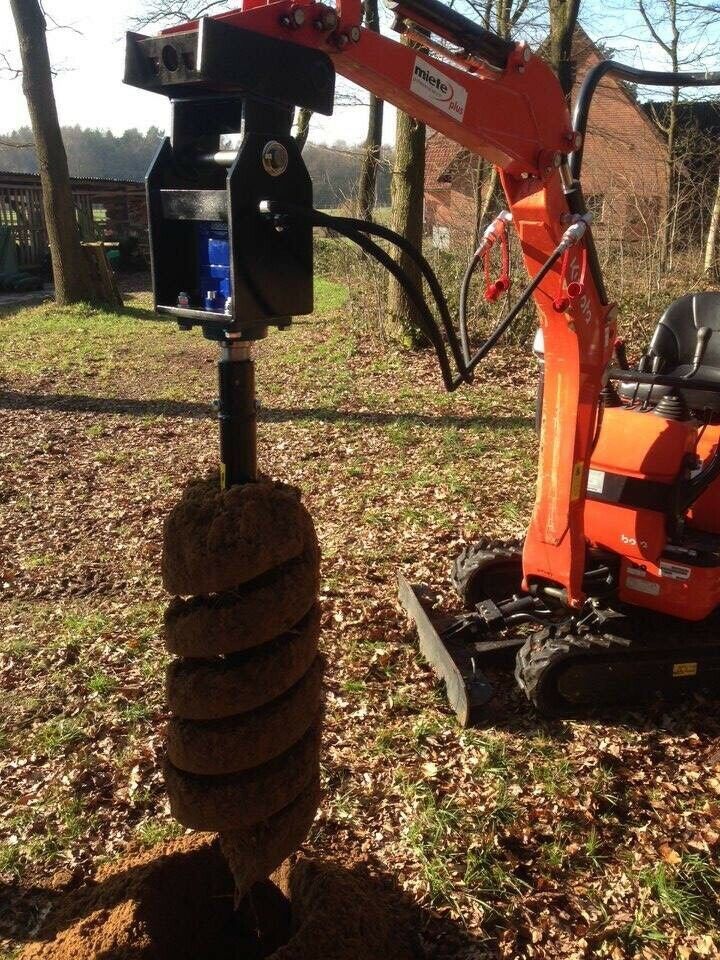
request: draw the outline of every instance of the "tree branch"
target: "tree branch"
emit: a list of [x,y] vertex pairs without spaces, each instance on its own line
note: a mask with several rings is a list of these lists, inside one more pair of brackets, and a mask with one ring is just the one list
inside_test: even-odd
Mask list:
[[13,67],[9,60],[8,56],[4,52],[0,52],[0,73],[7,73],[11,75],[13,79],[19,78],[22,74],[22,69],[20,68]]
[[195,0],[149,0],[146,4],[146,14],[131,19],[134,26],[140,28],[168,21],[178,23],[187,22],[205,15],[220,8],[229,8],[228,0],[206,0],[202,2]]
[[646,10],[643,0],[638,0],[638,7],[647,28],[655,41],[669,57],[672,57],[672,50],[669,44],[659,35]]

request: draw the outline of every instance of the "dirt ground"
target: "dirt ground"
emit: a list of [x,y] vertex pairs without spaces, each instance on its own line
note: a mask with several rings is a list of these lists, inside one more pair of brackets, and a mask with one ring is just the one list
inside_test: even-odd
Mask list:
[[[343,322],[341,289],[320,284],[319,315],[259,345],[260,455],[264,472],[298,486],[317,525],[323,554],[322,647],[328,661],[326,725],[323,746],[323,805],[307,846],[308,854],[395,885],[431,960],[691,958],[720,956],[720,726],[716,705],[701,701],[579,721],[543,722],[533,715],[506,671],[493,673],[500,690],[481,729],[460,732],[396,602],[395,571],[432,585],[441,605],[451,603],[447,571],[462,546],[484,533],[501,538],[520,535],[531,509],[536,446],[532,422],[533,358],[509,349],[496,354],[473,389],[444,395],[431,356],[398,352]],[[61,870],[75,890],[136,845],[149,849],[179,836],[168,813],[160,772],[164,723],[162,613],[165,602],[159,575],[163,518],[188,479],[216,467],[217,434],[208,408],[215,391],[214,349],[201,338],[152,319],[146,301],[134,300],[123,314],[41,307],[0,316],[0,380],[3,432],[0,448],[0,683],[4,703],[0,719],[0,957],[16,958],[52,917],[53,879]]]
[[414,960],[420,956],[410,912],[393,892],[362,872],[300,857],[284,864],[269,882],[257,885],[250,900],[238,905],[233,896],[233,883],[216,839],[206,833],[129,855],[106,867],[78,888],[59,877],[52,895],[52,906],[35,942],[22,951],[21,960],[193,960],[343,960],[366,960],[370,957],[385,957],[389,960]]

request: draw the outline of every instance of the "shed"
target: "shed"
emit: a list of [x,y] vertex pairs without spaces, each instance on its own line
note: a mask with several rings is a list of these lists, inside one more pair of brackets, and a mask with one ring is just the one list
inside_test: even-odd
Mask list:
[[[147,247],[147,218],[144,183],[135,181],[87,178],[71,178],[71,182],[82,240],[123,240],[132,236],[137,237],[141,247]],[[36,174],[5,172],[0,171],[0,226],[9,227],[17,245],[19,266],[23,269],[40,269],[46,260],[48,244],[44,220],[40,177]]]

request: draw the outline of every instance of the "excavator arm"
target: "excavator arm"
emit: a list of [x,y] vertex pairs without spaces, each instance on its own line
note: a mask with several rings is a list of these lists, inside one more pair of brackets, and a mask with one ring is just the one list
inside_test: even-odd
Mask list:
[[[485,30],[435,0],[402,0],[392,3],[396,29],[413,43],[403,43],[363,28],[361,0],[339,0],[336,7],[304,0],[244,1],[237,10],[170,29],[152,43],[153,69],[138,83],[144,39],[134,36],[134,65],[128,82],[181,98],[190,96],[196,78],[204,75],[203,46],[198,40],[210,24],[238,31],[261,44],[268,39],[327,56],[336,72],[497,166],[530,278],[540,278],[533,292],[545,343],[545,390],[536,501],[524,548],[524,579],[528,590],[537,582],[557,587],[570,607],[579,607],[584,599],[582,584],[585,562],[583,512],[589,460],[597,425],[599,397],[615,340],[615,310],[606,300],[590,232],[585,222],[561,260],[556,250],[584,212],[579,186],[571,179],[569,156],[581,146],[581,138],[575,133],[560,85],[548,65],[523,44],[514,44]],[[219,84],[218,91],[254,86],[249,66],[243,81],[243,63],[233,63],[231,88]],[[275,57],[267,84],[282,84],[283,57]],[[561,297],[567,281],[576,283],[576,297]],[[304,104],[300,90],[294,103],[324,109],[318,102]]]

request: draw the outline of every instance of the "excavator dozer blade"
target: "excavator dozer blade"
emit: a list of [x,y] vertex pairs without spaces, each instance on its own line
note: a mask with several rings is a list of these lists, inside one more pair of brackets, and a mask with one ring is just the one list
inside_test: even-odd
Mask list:
[[434,671],[445,683],[448,700],[462,727],[471,727],[479,723],[485,715],[485,707],[494,695],[494,689],[486,677],[477,667],[473,648],[463,641],[444,641],[429,617],[421,602],[415,589],[403,575],[398,573],[399,601],[417,628],[421,652]]

